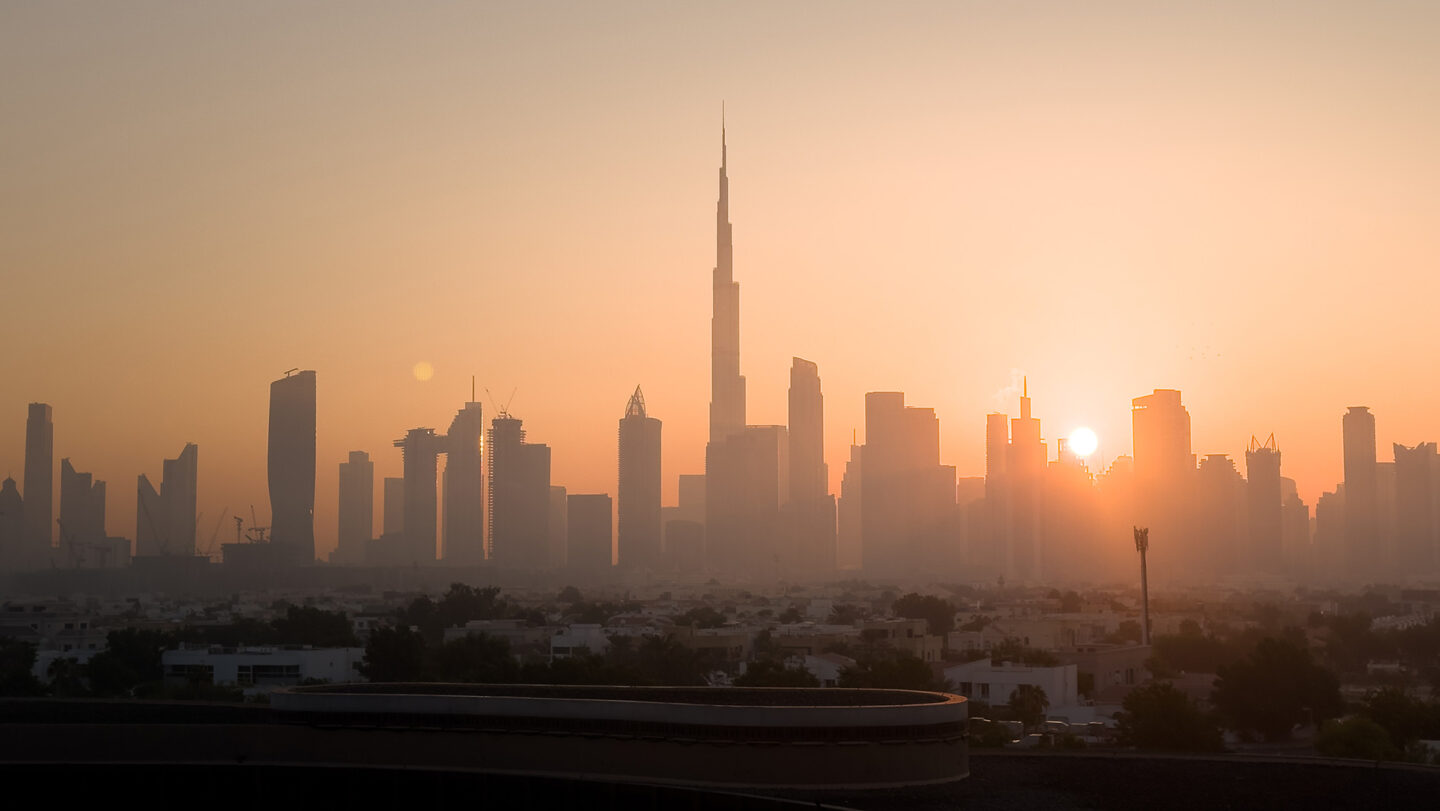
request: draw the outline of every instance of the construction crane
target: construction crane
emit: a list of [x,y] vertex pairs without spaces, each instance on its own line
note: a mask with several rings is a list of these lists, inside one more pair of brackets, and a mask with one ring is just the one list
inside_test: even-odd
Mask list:
[[270,527],[266,526],[259,526],[255,513],[253,504],[249,506],[252,514],[252,524],[250,529],[246,534],[247,540],[251,543],[265,543],[269,540],[265,536]]
[[222,514],[217,521],[206,545],[203,554],[208,558],[213,557],[215,544],[220,528],[228,514],[228,505],[222,512]]
[[485,390],[487,394],[487,398],[489,398],[498,418],[509,418],[509,414],[508,409],[514,398],[518,388],[512,389],[512,393],[503,406],[499,406],[496,402],[494,397],[487,387]]
[[[153,538],[157,541],[160,555],[168,554],[168,533],[162,536],[159,525],[157,525],[149,509],[146,498],[139,498],[140,506],[150,527]],[[141,540],[137,537],[136,541],[137,551]]]

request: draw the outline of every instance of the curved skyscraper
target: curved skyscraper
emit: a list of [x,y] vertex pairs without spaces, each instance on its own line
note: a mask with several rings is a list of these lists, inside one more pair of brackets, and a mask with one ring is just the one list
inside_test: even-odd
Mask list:
[[271,384],[267,465],[271,513],[271,543],[284,546],[290,561],[309,564],[315,559],[313,519],[316,467],[316,373],[312,370],[290,372]]

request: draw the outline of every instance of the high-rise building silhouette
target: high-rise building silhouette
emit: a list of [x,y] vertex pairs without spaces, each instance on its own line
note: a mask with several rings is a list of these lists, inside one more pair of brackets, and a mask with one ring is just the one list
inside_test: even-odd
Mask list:
[[985,528],[985,541],[983,547],[974,553],[975,563],[991,573],[1003,574],[1008,570],[1010,525],[1010,505],[1006,474],[1010,452],[1009,419],[1007,414],[994,412],[986,415]]
[[1012,582],[1033,582],[1041,579],[1043,570],[1041,510],[1043,481],[1048,453],[1045,443],[1042,439],[1040,421],[1032,416],[1031,400],[1028,396],[1028,380],[1023,380],[1020,402],[1020,416],[1011,420],[1010,441],[1005,467],[1005,499],[1008,505],[1006,575]]
[[52,552],[52,525],[54,518],[53,487],[54,481],[53,415],[51,406],[44,403],[31,403],[27,410],[24,480],[24,492],[26,539],[21,568],[42,568],[50,565]]
[[863,569],[863,530],[862,507],[863,470],[862,466],[863,446],[857,443],[852,435],[849,457],[842,475],[841,490],[837,506],[837,568],[849,571]]
[[665,542],[664,554],[671,568],[686,573],[697,573],[703,568],[705,560],[706,478],[704,474],[681,474],[678,478],[678,506],[662,509]]
[[163,460],[161,486],[158,492],[143,473],[137,477],[137,523],[135,550],[136,556],[194,556],[195,550],[198,490],[198,446],[189,442],[176,458]]
[[572,494],[567,497],[567,568],[578,575],[590,577],[601,576],[611,568],[612,546],[612,500],[608,494]]
[[1182,403],[1180,390],[1156,389],[1153,393],[1132,400],[1132,425],[1136,498],[1135,524],[1150,528],[1149,539],[1156,554],[1150,555],[1150,571],[1158,580],[1194,579],[1205,569],[1207,553],[1195,537],[1193,514],[1196,458],[1192,451],[1190,415]]
[[26,525],[24,519],[24,508],[23,499],[12,476],[7,478],[0,485],[0,572],[13,572],[25,568]]
[[1410,448],[1398,443],[1393,443],[1395,479],[1394,553],[1396,577],[1406,577],[1433,574],[1440,566],[1440,494],[1440,456],[1435,442],[1425,442]]
[[438,436],[432,428],[415,428],[407,432],[406,436],[394,441],[394,446],[402,449],[404,478],[404,563],[408,565],[433,563],[436,559],[438,498],[437,482],[438,468],[438,455],[446,450],[446,437]]
[[1349,407],[1342,419],[1344,487],[1344,565],[1350,577],[1363,577],[1377,573],[1377,560],[1384,553],[1379,542],[1378,483],[1375,418],[1366,406]]
[[1314,557],[1310,534],[1310,510],[1300,497],[1296,481],[1287,477],[1282,477],[1282,543],[1285,560],[1285,569],[1291,576],[1307,581],[1314,577]]
[[781,508],[787,499],[788,483],[788,438],[785,426],[750,425],[741,432],[707,446],[706,555],[709,562],[727,573],[776,576],[781,563],[778,550],[783,530]]
[[547,555],[548,565],[556,568],[565,566],[568,559],[568,500],[567,487],[552,484],[549,489]]
[[712,384],[710,411],[710,442],[717,442],[742,432],[746,424],[745,378],[740,374],[739,284],[734,280],[732,227],[729,220],[728,157],[724,126],[722,121],[722,161],[719,171],[719,194],[717,203],[716,226],[717,230],[716,263],[713,273],[712,354],[711,362]]
[[863,451],[861,510],[863,568],[867,575],[896,576],[932,572],[954,553],[957,524],[955,506],[955,468],[939,465],[939,423],[933,409],[906,406],[902,392],[870,392],[865,395],[866,421],[866,440]]
[[350,451],[347,462],[339,463],[338,522],[337,548],[331,558],[332,563],[348,565],[358,565],[365,562],[369,542],[373,539],[374,464],[365,451]]
[[485,519],[482,404],[472,401],[466,403],[453,419],[446,437],[446,463],[443,508],[445,520],[444,529],[443,557],[447,562],[460,565],[477,565],[485,560],[484,537]]
[[77,472],[68,458],[61,460],[61,491],[59,527],[60,534],[59,565],[68,568],[95,567],[94,557],[103,549],[107,537],[105,527],[106,487],[104,482],[93,480],[92,474]]
[[315,560],[314,515],[316,461],[316,373],[312,370],[287,372],[284,378],[271,382],[267,464],[269,493],[271,505],[271,539],[283,556],[296,563],[311,564]]
[[489,556],[497,565],[519,569],[540,569],[547,565],[550,471],[550,449],[547,445],[526,443],[522,420],[503,413],[492,420],[487,444],[489,449]]
[[829,492],[828,468],[824,460],[823,437],[823,398],[817,364],[800,358],[793,358],[790,377],[789,398],[789,480],[787,509],[789,533],[781,552],[789,557],[784,568],[799,573],[813,574],[832,571],[835,567],[836,523],[836,506],[834,497]]
[[624,415],[618,423],[618,566],[627,569],[657,569],[660,563],[662,533],[661,514],[661,448],[662,426],[660,419],[648,416],[642,391],[638,385],[627,403]]
[[1272,434],[1263,444],[1252,435],[1246,454],[1247,553],[1243,561],[1248,570],[1274,574],[1282,573],[1284,569],[1283,538],[1283,500],[1281,482],[1281,454]]
[[1200,460],[1196,480],[1196,534],[1208,554],[1202,565],[1205,578],[1212,580],[1242,572],[1246,558],[1245,545],[1241,540],[1248,537],[1245,480],[1230,457],[1224,454],[1208,454]]
[[404,481],[403,477],[386,477],[383,481],[382,533],[386,535],[402,535],[404,531],[404,514],[405,494]]

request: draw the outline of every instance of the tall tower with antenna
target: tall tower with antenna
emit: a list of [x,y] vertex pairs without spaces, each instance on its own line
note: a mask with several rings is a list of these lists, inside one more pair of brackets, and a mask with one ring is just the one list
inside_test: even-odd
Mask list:
[[732,227],[729,220],[728,153],[722,107],[722,162],[719,171],[719,187],[716,221],[717,232],[716,264],[713,270],[712,355],[712,398],[710,406],[710,442],[714,443],[743,432],[746,420],[745,379],[740,373],[739,283],[734,280]]

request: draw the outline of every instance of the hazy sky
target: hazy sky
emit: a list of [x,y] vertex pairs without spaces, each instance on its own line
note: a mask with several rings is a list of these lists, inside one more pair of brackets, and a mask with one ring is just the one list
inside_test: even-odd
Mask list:
[[[616,422],[637,382],[664,428],[665,499],[673,502],[676,473],[701,472],[707,425],[710,293],[721,99],[728,109],[735,253],[751,423],[783,423],[791,355],[818,362],[826,396],[827,458],[836,488],[867,390],[900,390],[941,416],[942,461],[981,476],[985,412],[1015,410],[1011,370],[1024,370],[1047,440],[1093,426],[1105,461],[1130,450],[1129,399],[1159,387],[1183,389],[1198,452],[1242,455],[1250,434],[1274,434],[1307,503],[1340,478],[1340,416],[1350,404],[1374,408],[1381,448],[1440,437],[1434,306],[1440,201],[1440,5],[1428,2],[992,3],[0,3],[0,342],[0,471],[21,478],[26,402],[54,405],[56,454],[109,482],[109,531],[134,535],[134,477],[198,442],[202,549],[222,509],[268,516],[264,468],[268,383],[293,366],[318,370],[317,551],[334,546],[337,466],[353,448],[370,451],[380,477],[401,471],[393,440],[415,425],[445,429],[476,378],[524,421],[531,440],[553,445],[553,481],[575,492],[615,492]],[[411,374],[417,362],[434,364],[428,382]]]

